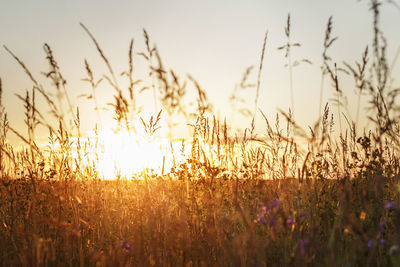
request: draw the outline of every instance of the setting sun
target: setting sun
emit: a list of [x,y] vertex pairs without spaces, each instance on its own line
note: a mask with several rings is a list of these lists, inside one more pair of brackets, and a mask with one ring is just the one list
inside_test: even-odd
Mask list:
[[[167,138],[153,137],[152,140],[142,135],[124,130],[116,132],[112,131],[101,130],[96,134],[93,132],[88,133],[88,140],[98,142],[98,147],[96,151],[91,151],[91,155],[88,155],[88,159],[98,157],[98,170],[100,175],[107,179],[114,179],[117,177],[132,179],[133,177],[141,179],[138,174],[145,171],[159,175],[170,171],[173,163],[171,146],[175,147],[176,151],[179,151],[179,142],[171,143]],[[182,160],[179,153],[175,153],[176,161]]]

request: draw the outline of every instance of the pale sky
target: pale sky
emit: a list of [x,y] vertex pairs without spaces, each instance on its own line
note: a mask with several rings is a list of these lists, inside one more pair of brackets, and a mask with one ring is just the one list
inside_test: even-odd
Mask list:
[[[368,1],[344,0],[228,0],[170,0],[122,1],[88,0],[72,1],[38,0],[32,1],[0,0],[0,44],[5,45],[24,61],[34,75],[44,81],[40,72],[48,70],[42,46],[45,42],[51,46],[68,83],[68,90],[75,104],[82,110],[82,124],[91,129],[94,125],[95,113],[91,111],[93,104],[74,97],[83,93],[90,93],[90,86],[81,80],[86,76],[83,61],[87,58],[98,78],[106,69],[90,39],[78,23],[83,22],[96,37],[117,73],[127,69],[127,53],[130,39],[135,38],[135,52],[144,51],[142,28],[147,30],[153,43],[157,45],[165,64],[183,78],[187,73],[195,77],[206,91],[220,118],[227,117],[239,126],[248,126],[248,121],[244,121],[238,116],[231,117],[228,99],[235,85],[239,83],[243,72],[249,65],[255,65],[255,71],[249,80],[255,84],[264,34],[269,32],[262,75],[259,106],[272,120],[278,108],[287,110],[290,105],[288,70],[283,66],[286,62],[282,51],[276,49],[285,43],[284,29],[289,11],[292,18],[292,40],[301,43],[302,47],[293,50],[292,58],[297,59],[307,58],[314,64],[295,67],[293,76],[296,119],[304,128],[317,120],[319,105],[320,71],[322,46],[326,24],[329,16],[333,15],[333,35],[340,37],[330,51],[333,60],[338,62],[359,60],[366,45],[370,45],[372,38],[372,16],[368,9]],[[6,51],[0,47],[0,76],[3,82],[3,98],[11,123],[15,128],[23,129],[23,106],[14,94],[23,94],[26,89],[31,89],[31,84],[22,70]],[[382,11],[381,24],[388,41],[388,57],[392,60],[400,44],[400,11],[393,6],[386,6]],[[351,112],[355,113],[353,82],[351,78],[343,77],[344,92],[349,98]],[[142,57],[135,56],[135,78],[140,79],[147,70]],[[99,89],[103,107],[111,100],[112,90],[104,86]],[[333,90],[328,79],[325,87],[325,101],[332,97]],[[255,91],[253,87],[248,94],[248,103],[253,104]],[[145,107],[152,107],[151,97],[140,100]],[[394,76],[400,76],[399,62],[394,70]],[[257,124],[260,131],[264,128],[260,117]]]

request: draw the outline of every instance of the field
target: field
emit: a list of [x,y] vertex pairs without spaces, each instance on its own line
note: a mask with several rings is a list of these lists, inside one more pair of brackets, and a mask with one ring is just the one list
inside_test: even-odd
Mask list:
[[[85,24],[81,25],[105,66],[106,72],[99,76],[85,59],[85,80],[92,91],[81,96],[96,107],[93,118],[99,123],[89,134],[81,131],[80,111],[69,96],[66,81],[50,46],[45,43],[44,48],[49,69],[41,78],[51,83],[54,94],[38,79],[11,48],[4,46],[4,50],[16,61],[32,83],[32,88],[17,97],[24,112],[25,131],[21,132],[8,120],[7,111],[0,100],[0,266],[341,266],[400,266],[400,136],[399,89],[392,85],[396,74],[390,64],[386,53],[387,43],[380,26],[381,6],[395,3],[371,0],[372,30],[372,44],[360,53],[360,60],[355,63],[337,63],[328,54],[336,40],[332,17],[327,22],[322,47],[321,80],[329,80],[332,86],[327,88],[321,83],[320,118],[311,127],[303,128],[294,121],[293,73],[297,64],[309,64],[308,60],[292,61],[291,53],[299,44],[291,42],[291,18],[289,13],[284,31],[288,43],[278,49],[283,51],[291,86],[290,111],[282,111],[272,120],[265,115],[259,105],[260,78],[269,37],[265,34],[255,81],[248,81],[253,68],[248,68],[230,98],[232,111],[248,120],[248,128],[234,129],[226,119],[216,116],[206,91],[192,76],[180,77],[165,65],[157,48],[144,29],[145,51],[135,51],[132,40],[128,52],[128,69],[120,75],[115,72],[99,42]],[[98,98],[98,87],[104,84],[115,92],[109,104],[115,124],[114,129],[103,129]],[[348,108],[338,73],[354,78],[357,112],[354,120],[347,114]],[[138,97],[143,93],[150,93],[160,111],[144,119]],[[148,76],[140,80],[134,79],[134,56],[143,57],[148,64]],[[193,87],[196,95],[193,106],[187,103],[186,93],[189,82]],[[256,133],[255,116],[263,117],[265,132]],[[333,89],[336,97],[326,104],[322,103],[322,94]],[[38,131],[49,130],[48,142],[39,144]],[[18,146],[9,143],[9,135],[17,136],[24,145]],[[255,99],[248,100],[242,94],[248,90],[256,91]],[[188,137],[178,141],[173,134],[183,130]],[[361,107],[361,96],[368,99],[366,111]],[[363,116],[371,122],[364,129],[360,122]],[[151,81],[151,86],[142,85],[145,80]],[[39,97],[47,106],[38,105]],[[3,90],[0,78],[0,95]]]

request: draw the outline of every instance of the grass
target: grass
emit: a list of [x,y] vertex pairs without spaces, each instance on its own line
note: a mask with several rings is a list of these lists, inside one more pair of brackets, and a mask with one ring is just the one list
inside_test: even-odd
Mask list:
[[[400,266],[400,187],[398,90],[391,85],[391,71],[386,54],[387,43],[379,26],[380,8],[383,2],[370,0],[373,22],[372,49],[364,49],[361,62],[339,64],[326,53],[336,39],[331,37],[333,22],[329,17],[323,45],[320,99],[323,94],[325,76],[330,76],[339,114],[340,134],[333,135],[335,120],[328,104],[320,107],[321,118],[306,131],[294,122],[293,68],[305,60],[292,62],[291,48],[300,45],[290,41],[290,15],[285,30],[288,43],[278,49],[286,49],[290,81],[291,109],[288,113],[281,111],[272,122],[259,110],[264,119],[265,131],[262,135],[255,132],[255,112],[259,107],[260,76],[267,45],[267,33],[264,38],[256,84],[248,82],[252,67],[247,68],[230,99],[235,114],[241,114],[250,121],[250,128],[239,129],[240,135],[234,134],[228,122],[216,119],[206,90],[190,75],[182,78],[166,67],[156,46],[152,44],[149,34],[144,30],[146,51],[137,53],[148,62],[149,74],[141,80],[134,80],[134,42],[130,42],[128,54],[128,69],[118,76],[100,45],[87,27],[81,24],[104,62],[107,72],[98,78],[88,61],[84,61],[86,79],[92,93],[81,95],[94,102],[99,129],[95,127],[93,136],[82,135],[79,110],[68,95],[67,83],[49,45],[43,45],[50,70],[43,73],[43,79],[49,79],[57,94],[50,94],[41,82],[9,48],[4,48],[19,64],[32,82],[32,88],[23,95],[17,95],[24,108],[27,134],[17,131],[8,119],[0,97],[0,196],[0,262],[2,266],[313,266]],[[143,136],[140,142],[155,143],[163,126],[168,129],[167,136],[172,138],[177,116],[184,121],[192,138],[181,142],[178,151],[171,142],[170,155],[164,155],[160,171],[146,168],[128,177],[116,169],[114,180],[102,180],[100,159],[105,148],[100,137],[102,121],[97,91],[101,83],[106,83],[115,91],[111,105],[118,131]],[[339,73],[353,76],[358,99],[356,121],[351,121],[343,96]],[[156,113],[147,120],[142,117],[138,96],[149,90],[153,96]],[[362,132],[359,123],[361,95],[369,99],[368,108],[373,127]],[[49,131],[49,141],[44,150],[37,142],[37,127],[46,127]],[[7,142],[10,132],[18,136],[26,146],[20,151]],[[36,105],[39,96],[47,103],[50,116]],[[242,96],[255,88],[256,96],[253,102]],[[188,90],[195,92],[194,105],[190,105]],[[340,122],[342,117],[347,120],[347,127]],[[151,81],[149,87],[144,84],[146,79]]]
[[[2,186],[2,210],[8,204],[9,214],[2,231],[2,262],[6,265],[68,265],[149,265],[275,265],[279,266],[315,264],[342,265],[349,263],[357,265],[387,265],[398,261],[398,251],[391,246],[399,239],[397,227],[400,214],[397,208],[385,209],[385,199],[399,200],[395,192],[386,189],[395,186],[393,181],[383,178],[346,181],[338,180],[308,180],[302,183],[295,179],[286,179],[279,182],[262,180],[202,179],[187,181],[162,179],[147,181],[104,181],[40,182],[37,192],[33,193],[26,181],[16,180]],[[31,198],[31,194],[36,194],[34,207]],[[36,217],[36,225],[32,221],[32,217]]]

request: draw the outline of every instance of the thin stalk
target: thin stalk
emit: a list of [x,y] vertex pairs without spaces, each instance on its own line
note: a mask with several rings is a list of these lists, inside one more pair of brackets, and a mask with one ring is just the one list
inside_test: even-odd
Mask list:
[[338,110],[339,122],[339,126],[340,134],[342,134],[342,130],[341,115],[340,104],[340,100],[339,91],[337,94],[337,104]]
[[264,60],[266,44],[268,35],[268,31],[267,31],[264,38],[262,51],[260,61],[259,69],[257,79],[257,84],[255,101],[254,106],[253,119],[255,119],[258,105],[259,95],[261,80],[261,74],[263,66],[263,60]]
[[95,88],[91,88],[93,89],[93,99],[95,103],[96,111],[97,116],[100,129],[102,129],[101,114],[100,116],[99,106],[96,94],[95,93]]
[[321,119],[322,113],[322,109],[323,95],[324,83],[325,79],[325,75],[323,72],[321,75],[320,93],[320,98],[319,111],[319,115],[318,119]]
[[358,129],[359,121],[359,113],[361,101],[361,90],[359,90],[358,93],[357,105],[356,120],[356,130]]

